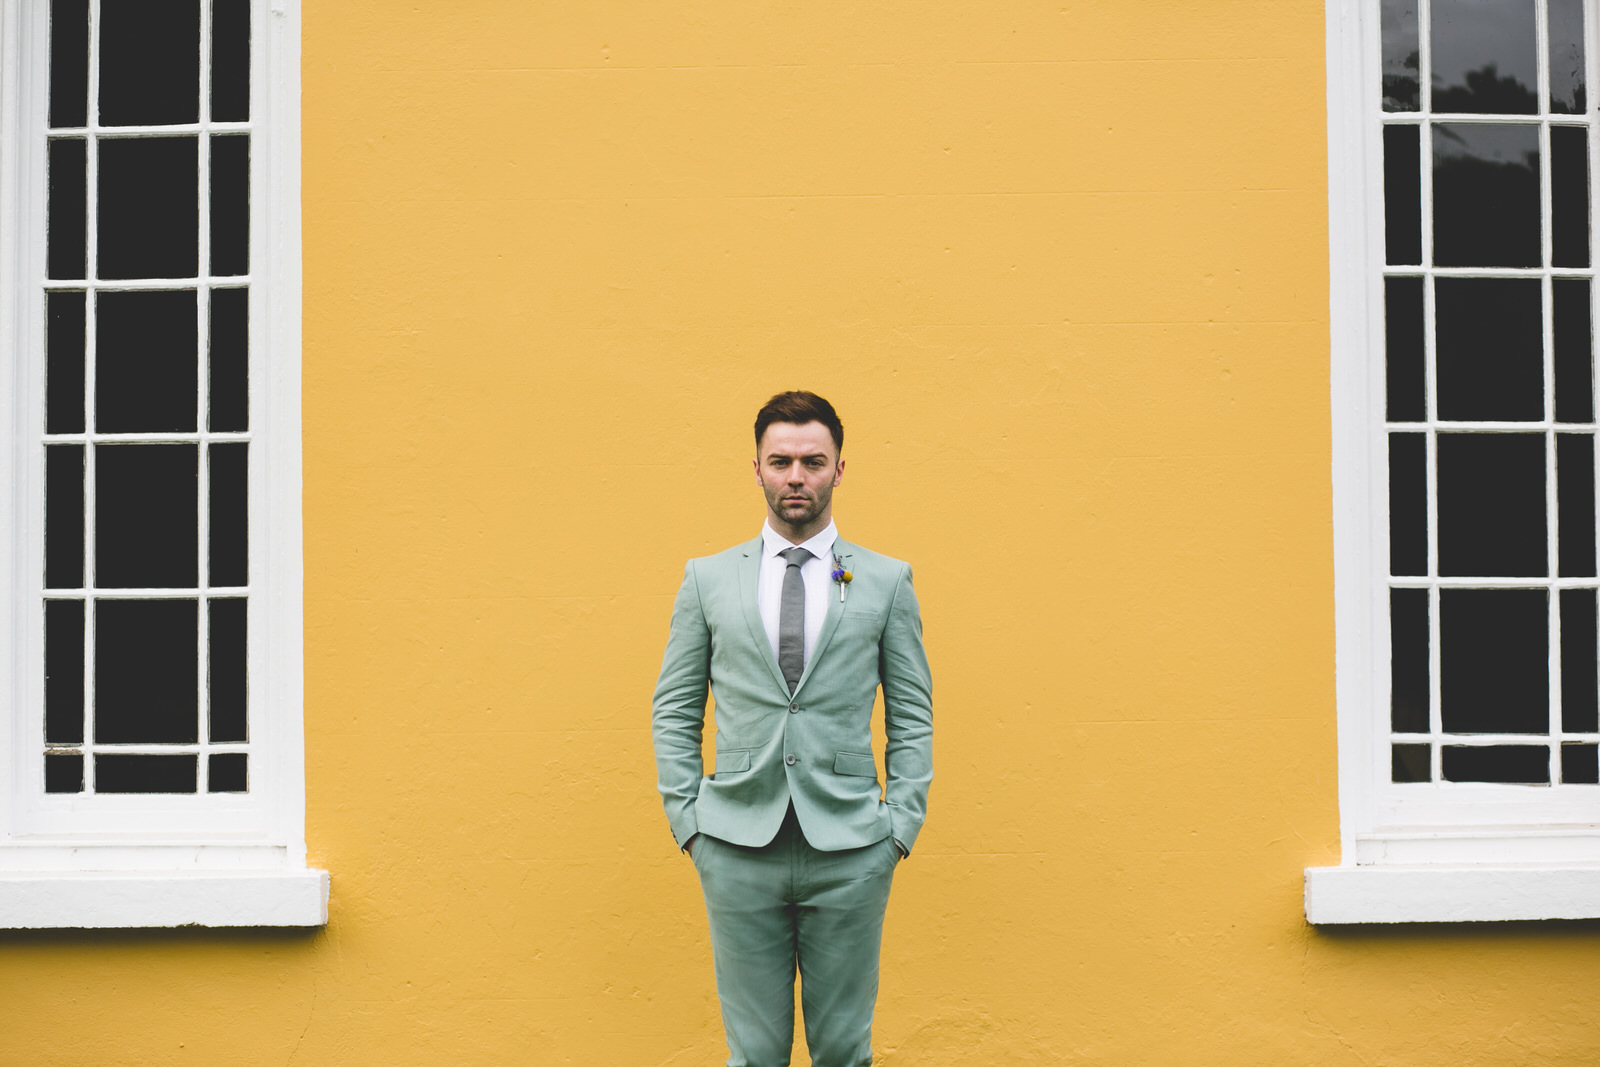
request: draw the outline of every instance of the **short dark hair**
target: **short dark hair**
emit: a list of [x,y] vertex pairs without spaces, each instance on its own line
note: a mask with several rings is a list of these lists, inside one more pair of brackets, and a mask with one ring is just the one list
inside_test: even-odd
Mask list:
[[758,453],[765,430],[774,422],[802,425],[814,421],[820,422],[829,430],[837,452],[842,452],[843,436],[842,423],[833,407],[826,399],[808,391],[785,391],[772,396],[758,412],[754,426],[755,442]]

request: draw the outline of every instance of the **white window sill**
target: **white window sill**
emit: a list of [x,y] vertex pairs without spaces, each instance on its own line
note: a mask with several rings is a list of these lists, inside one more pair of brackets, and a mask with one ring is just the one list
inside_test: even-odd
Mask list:
[[1365,866],[1306,868],[1304,902],[1307,921],[1313,925],[1371,923],[1466,922],[1600,918],[1600,864],[1528,865],[1509,866],[1465,865]]
[[135,928],[191,926],[214,927],[316,927],[326,925],[328,916],[329,873],[314,868],[270,871],[121,871],[76,873],[0,871],[0,928]]

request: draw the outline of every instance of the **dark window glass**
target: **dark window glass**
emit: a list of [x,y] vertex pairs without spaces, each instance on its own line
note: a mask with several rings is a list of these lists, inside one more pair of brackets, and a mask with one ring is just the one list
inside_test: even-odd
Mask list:
[[1587,131],[1580,127],[1551,126],[1552,242],[1552,264],[1559,267],[1587,267],[1589,263],[1589,185]]
[[1383,107],[1385,111],[1416,111],[1420,108],[1418,21],[1416,0],[1383,0],[1381,11]]
[[249,138],[243,135],[213,137],[211,144],[211,272],[219,276],[248,274]]
[[1594,418],[1590,282],[1586,280],[1556,279],[1553,284],[1553,334],[1556,420],[1564,422],[1590,422]]
[[103,139],[99,143],[98,273],[100,278],[195,278],[198,262],[197,139],[193,137],[160,137],[156,138]]
[[1407,783],[1426,782],[1431,781],[1430,746],[1426,744],[1409,743],[1392,745],[1391,780],[1396,783]]
[[1419,277],[1392,277],[1385,280],[1386,377],[1387,415],[1388,421],[1423,421],[1426,417],[1425,393],[1423,280]]
[[1391,727],[1396,732],[1427,732],[1430,728],[1428,591],[1421,589],[1392,589],[1391,596]]
[[1420,264],[1421,255],[1420,127],[1406,125],[1400,126],[1390,125],[1383,128],[1386,263],[1399,265]]
[[85,349],[85,293],[81,292],[52,292],[47,295],[47,345],[46,433],[80,433],[84,431]]
[[224,598],[209,601],[209,739],[214,742],[242,742],[247,740],[246,688],[246,631],[247,601],[241,598]]
[[1431,0],[1433,111],[1438,112],[1504,113],[1536,113],[1536,26],[1533,0]]
[[247,445],[243,443],[213,444],[210,448],[210,586],[242,586],[248,583],[248,518]]
[[118,754],[95,756],[96,793],[193,793],[197,791],[197,755],[133,755]]
[[97,297],[96,334],[96,430],[105,433],[153,431],[195,431],[197,419],[197,307],[195,290],[172,291],[102,292]]
[[1443,589],[1440,594],[1441,724],[1448,733],[1546,733],[1549,727],[1547,591],[1541,589]]
[[1597,728],[1597,668],[1600,647],[1597,643],[1596,591],[1592,589],[1568,589],[1560,591],[1562,729],[1569,732],[1595,732]]
[[1581,114],[1586,110],[1586,83],[1583,28],[1583,0],[1550,0],[1548,13],[1550,45],[1550,105],[1552,113]]
[[1568,577],[1587,577],[1596,575],[1594,438],[1587,434],[1557,434],[1558,574]]
[[1437,436],[1438,544],[1440,574],[1450,576],[1542,577],[1548,573],[1544,436],[1536,434],[1486,434],[1442,433]]
[[83,769],[83,756],[78,754],[45,755],[45,793],[82,793],[84,780]]
[[1564,744],[1561,748],[1561,777],[1563,784],[1600,784],[1600,760],[1596,760],[1600,749],[1591,744]]
[[52,600],[45,602],[45,739],[48,744],[81,744],[84,736],[84,602],[80,600]]
[[211,60],[212,67],[211,100],[212,120],[220,122],[249,120],[250,50],[250,0],[212,0],[212,27]]
[[1438,416],[1446,420],[1542,420],[1544,416],[1542,301],[1538,279],[1483,279],[1439,278],[1435,280]]
[[87,122],[89,0],[52,0],[50,7],[51,54],[49,124],[54,128],[86,126]]
[[55,589],[75,589],[83,587],[84,541],[84,448],[80,445],[54,445],[46,447],[45,587]]
[[95,607],[95,741],[101,743],[192,743],[198,741],[197,606],[196,600],[99,600]]
[[209,361],[210,398],[208,415],[209,429],[215,432],[248,430],[248,289],[214,289],[211,294]]
[[53,279],[81,279],[85,277],[86,235],[86,150],[84,140],[58,139],[49,143],[48,214],[47,253],[49,277]]
[[1534,125],[1435,124],[1434,128],[1434,258],[1438,266],[1490,267],[1537,267],[1541,265],[1538,131]]
[[199,117],[199,54],[200,8],[198,0],[100,0],[100,67],[99,112],[102,125],[165,125],[197,122]]
[[1444,746],[1442,752],[1442,770],[1445,781],[1513,784],[1549,784],[1549,749],[1542,746]]
[[197,584],[198,502],[197,452],[194,444],[169,445],[103,445],[96,448],[96,584],[103,588],[194,588]]
[[213,793],[241,793],[247,791],[247,755],[242,753],[218,753],[209,755],[208,790]]
[[1390,569],[1393,575],[1426,576],[1428,548],[1425,435],[1418,433],[1393,433],[1389,438]]

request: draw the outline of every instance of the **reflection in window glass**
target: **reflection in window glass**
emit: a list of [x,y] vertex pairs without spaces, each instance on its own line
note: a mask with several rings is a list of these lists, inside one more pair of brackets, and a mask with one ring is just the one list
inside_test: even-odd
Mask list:
[[1420,108],[1418,23],[1417,0],[1383,0],[1381,12],[1383,105],[1385,111],[1416,111]]
[[1438,266],[1485,267],[1537,267],[1541,265],[1539,162],[1539,131],[1536,125],[1500,125],[1444,123],[1433,126],[1434,206],[1434,260]]
[[1534,114],[1537,110],[1536,20],[1533,0],[1431,0],[1432,65],[1432,111],[1442,113]]
[[1583,0],[1549,0],[1550,110],[1559,114],[1583,114],[1586,109],[1586,83],[1583,28]]

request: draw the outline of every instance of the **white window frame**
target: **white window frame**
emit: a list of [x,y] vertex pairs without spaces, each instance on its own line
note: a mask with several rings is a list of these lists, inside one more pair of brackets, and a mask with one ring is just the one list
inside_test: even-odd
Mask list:
[[[1326,7],[1328,99],[1332,448],[1339,788],[1342,856],[1340,866],[1306,869],[1305,912],[1315,924],[1600,918],[1600,787],[1549,788],[1456,783],[1397,786],[1389,781],[1389,622],[1387,450],[1385,430],[1383,181],[1380,113],[1380,0],[1328,0]],[[1597,97],[1595,30],[1600,4],[1586,0],[1588,107]],[[1598,138],[1590,129],[1590,189],[1596,189]]]
[[298,0],[252,0],[250,427],[250,598],[251,760],[249,793],[182,796],[44,794],[42,778],[42,573],[42,306],[46,84],[48,0],[0,0],[0,397],[0,614],[0,927],[317,926],[327,923],[328,874],[305,866],[300,398],[300,13]]

